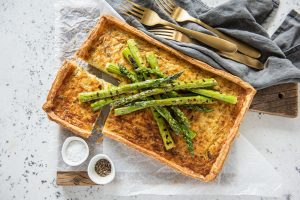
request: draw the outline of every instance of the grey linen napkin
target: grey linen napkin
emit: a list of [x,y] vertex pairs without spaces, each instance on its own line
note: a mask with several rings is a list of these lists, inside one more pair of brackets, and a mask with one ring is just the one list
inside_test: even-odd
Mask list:
[[[110,5],[125,18],[128,23],[144,32],[154,38],[194,58],[207,63],[216,68],[227,71],[239,77],[248,82],[256,88],[260,89],[281,83],[294,82],[300,82],[300,40],[299,36],[300,30],[300,15],[295,11],[291,11],[283,23],[272,37],[271,39],[262,25],[270,15],[278,7],[279,2],[275,0],[233,0],[211,9],[199,0],[175,0],[176,4],[187,10],[190,14],[217,29],[225,33],[257,48],[262,54],[260,60],[265,63],[265,69],[260,71],[248,67],[240,63],[221,57],[211,49],[199,44],[197,45],[177,42],[160,38],[147,31],[147,27],[143,26],[140,22],[133,17],[129,17],[119,12],[120,4],[124,4],[124,1],[116,0],[106,0]],[[156,5],[154,0],[142,1],[144,0],[137,0],[134,2],[156,11],[161,17],[176,24],[176,22],[172,19],[162,10]],[[195,23],[189,22],[184,22],[179,25],[192,29],[210,34],[213,34]]]

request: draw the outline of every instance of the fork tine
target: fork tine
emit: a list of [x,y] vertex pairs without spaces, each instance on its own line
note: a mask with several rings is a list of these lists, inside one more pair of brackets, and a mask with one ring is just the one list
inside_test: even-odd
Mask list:
[[131,16],[127,13],[128,9],[129,8],[124,7],[126,6],[120,5],[119,9],[118,7],[118,11],[119,11],[123,14],[124,14],[128,16]]
[[171,37],[174,35],[161,33],[157,32],[159,33],[155,32],[151,32],[156,35],[159,35]]
[[172,34],[174,32],[172,30],[158,29],[151,29],[153,30],[149,30],[149,32],[153,32],[162,33],[168,33]]
[[167,0],[165,1],[169,1],[168,2],[171,6],[176,7],[176,6],[173,0]]
[[174,38],[174,32],[162,32],[161,29],[153,29],[148,31],[158,36],[164,36],[170,38]]
[[173,38],[172,35],[168,35],[156,33],[153,33],[154,35],[166,38]]
[[[158,26],[160,27],[156,28],[157,29],[170,30],[175,31],[177,30],[169,26]],[[155,29],[154,27],[152,30]]]
[[131,11],[132,10],[140,14],[141,15],[143,15],[144,11],[142,11],[134,7],[131,7]]
[[162,0],[157,0],[155,1],[158,6],[164,11],[165,11],[170,15],[172,12],[165,4],[160,1]]
[[145,11],[145,8],[129,0],[126,0],[126,1],[134,6],[142,11]]
[[150,32],[153,33],[155,35],[159,35],[166,36],[170,37],[170,38],[174,36],[172,34],[168,34],[157,32]]
[[169,10],[171,10],[171,14],[174,10],[175,6],[174,4],[170,4],[168,0],[161,0],[168,8],[169,6]]
[[166,39],[170,40],[174,40],[174,38],[170,36],[162,35],[155,34],[156,36]]
[[127,10],[127,13],[132,15],[138,18],[139,19],[141,19],[143,15],[139,13],[137,13],[132,10]]
[[132,15],[137,18],[140,19],[142,18],[143,14],[142,14],[138,12],[134,12],[131,8],[127,7],[123,6],[125,5],[120,5],[121,9],[119,9],[122,13],[130,16],[131,15]]
[[120,13],[125,15],[129,17],[130,15],[131,17],[131,15],[127,13],[128,12],[124,10],[119,8],[118,10]]

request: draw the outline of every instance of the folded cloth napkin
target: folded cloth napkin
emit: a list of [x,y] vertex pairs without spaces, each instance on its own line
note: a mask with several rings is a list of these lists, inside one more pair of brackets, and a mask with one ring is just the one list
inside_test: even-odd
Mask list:
[[[125,18],[128,23],[156,39],[194,58],[207,63],[216,68],[227,71],[239,77],[248,82],[256,88],[259,89],[282,83],[293,82],[300,82],[300,39],[299,35],[300,31],[300,15],[295,11],[291,11],[283,23],[278,29],[271,39],[262,25],[270,15],[279,6],[279,1],[273,0],[233,0],[211,9],[199,0],[173,0],[176,4],[185,9],[194,17],[225,33],[257,48],[262,54],[260,59],[265,65],[265,69],[259,71],[248,67],[240,63],[221,57],[211,49],[201,45],[190,44],[173,41],[160,38],[147,31],[147,27],[143,26],[138,20],[131,16],[123,15],[119,10],[120,4],[124,4],[124,1],[116,0],[106,0],[110,5]],[[142,1],[144,0],[136,0],[135,2],[157,12],[163,18],[171,22],[176,23],[173,19],[168,16],[165,12],[158,7],[154,0]],[[197,24],[190,22],[185,22],[178,24],[184,27],[211,34],[210,32]]]

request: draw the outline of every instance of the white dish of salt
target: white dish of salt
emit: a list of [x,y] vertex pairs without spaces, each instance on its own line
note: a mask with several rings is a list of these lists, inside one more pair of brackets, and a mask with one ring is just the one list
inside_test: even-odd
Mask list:
[[61,152],[62,156],[62,157],[65,163],[71,166],[77,166],[83,163],[88,157],[89,153],[89,149],[87,144],[82,138],[76,137],[69,137],[64,141]]

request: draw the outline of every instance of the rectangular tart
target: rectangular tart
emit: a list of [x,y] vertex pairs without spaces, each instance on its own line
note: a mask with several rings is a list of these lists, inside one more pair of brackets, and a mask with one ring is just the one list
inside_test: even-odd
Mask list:
[[106,87],[106,83],[102,80],[91,74],[90,74],[82,68],[78,66],[75,62],[66,60],[62,66],[59,70],[55,80],[48,94],[46,103],[43,106],[44,111],[45,111],[50,119],[56,122],[74,133],[75,134],[87,138],[90,136],[95,122],[100,112],[93,112],[91,108],[89,103],[80,103],[77,98],[79,93],[85,91],[94,91]]
[[121,63],[126,67],[131,68],[122,55],[122,50],[127,46],[127,39],[133,39],[137,42],[142,58],[145,58],[146,52],[154,52],[158,59],[160,69],[165,73],[169,75],[176,72],[185,71],[179,80],[192,80],[206,78],[215,78],[221,88],[221,92],[238,96],[238,103],[235,105],[219,102],[210,106],[214,111],[210,113],[203,113],[195,111],[184,110],[191,124],[191,129],[197,132],[197,136],[193,139],[195,155],[191,155],[188,151],[184,139],[180,136],[172,135],[176,145],[173,149],[166,151],[160,136],[158,128],[149,109],[139,111],[123,116],[116,116],[111,112],[106,121],[103,131],[104,135],[123,143],[149,156],[162,162],[183,174],[204,181],[211,181],[219,174],[234,139],[238,133],[239,126],[256,92],[252,86],[237,77],[223,71],[215,69],[207,64],[187,56],[165,45],[133,27],[110,16],[103,16],[98,23],[90,33],[87,39],[76,53],[77,57],[87,62],[93,66],[105,72],[105,66],[107,62],[116,63]]

